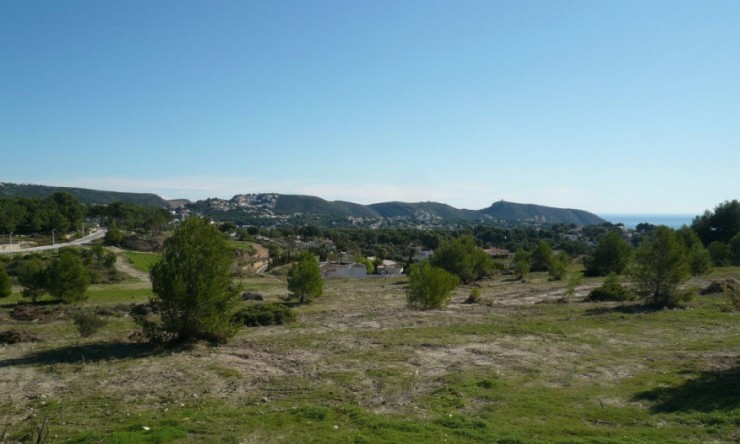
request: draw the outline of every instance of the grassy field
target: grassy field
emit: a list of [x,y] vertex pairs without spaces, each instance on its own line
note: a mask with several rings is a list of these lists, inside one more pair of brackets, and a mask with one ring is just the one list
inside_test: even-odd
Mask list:
[[136,269],[142,272],[147,273],[149,272],[153,264],[159,259],[160,255],[153,253],[138,252],[132,251],[125,251],[123,254],[126,260]]
[[[291,325],[244,329],[227,345],[216,347],[200,344],[186,348],[158,349],[128,339],[136,327],[125,311],[129,304],[147,299],[151,291],[140,283],[92,288],[84,309],[107,310],[108,327],[91,338],[81,339],[63,313],[40,322],[19,322],[8,316],[15,299],[1,301],[0,325],[36,331],[45,341],[0,346],[0,432],[7,423],[9,440],[29,440],[38,424],[48,417],[49,442],[218,442],[249,443],[278,442],[495,442],[508,443],[737,442],[740,438],[740,317],[724,295],[698,296],[683,309],[652,311],[635,304],[577,302],[601,280],[586,279],[573,303],[561,303],[566,284],[548,282],[545,274],[534,274],[526,284],[499,277],[481,282],[481,304],[462,304],[472,287],[459,287],[449,306],[442,310],[412,311],[405,307],[403,279],[328,280],[323,298],[298,309],[298,321]],[[273,276],[244,279],[245,287],[275,301],[288,294],[284,281]],[[688,283],[699,288],[717,277],[740,277],[740,270],[734,267]]]

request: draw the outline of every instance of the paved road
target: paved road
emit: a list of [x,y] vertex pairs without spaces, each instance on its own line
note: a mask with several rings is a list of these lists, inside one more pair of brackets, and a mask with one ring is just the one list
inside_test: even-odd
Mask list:
[[0,254],[21,253],[52,250],[68,246],[83,245],[104,237],[107,231],[108,230],[102,229],[83,237],[70,242],[62,243],[57,243],[54,245],[49,245],[25,248],[14,250],[0,250]]

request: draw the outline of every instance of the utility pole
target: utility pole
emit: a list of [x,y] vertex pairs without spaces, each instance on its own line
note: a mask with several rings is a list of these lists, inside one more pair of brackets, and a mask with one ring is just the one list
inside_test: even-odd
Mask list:
[[55,245],[55,229],[52,229],[52,245]]

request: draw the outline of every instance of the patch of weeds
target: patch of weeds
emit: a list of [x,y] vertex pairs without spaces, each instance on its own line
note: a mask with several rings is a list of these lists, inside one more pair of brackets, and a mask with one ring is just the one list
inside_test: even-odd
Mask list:
[[292,414],[300,417],[303,419],[310,421],[321,421],[325,420],[328,414],[329,410],[327,407],[319,406],[304,406],[292,411]]
[[237,379],[241,378],[241,374],[238,370],[231,368],[222,366],[216,363],[212,363],[207,367],[218,375],[224,378],[230,378]]
[[480,302],[481,300],[481,296],[480,289],[476,288],[473,288],[470,292],[468,297],[465,301],[466,304],[475,304]]
[[238,311],[234,316],[234,321],[238,324],[242,324],[248,327],[266,326],[275,325],[280,325],[294,322],[296,318],[295,312],[290,308],[280,303],[258,303],[246,307]]
[[612,272],[606,278],[603,284],[590,292],[587,298],[588,301],[616,301],[620,302],[634,299],[627,289],[620,284],[619,279],[616,273]]
[[39,342],[43,340],[36,334],[31,332],[16,329],[10,329],[5,331],[0,332],[0,344],[14,344],[24,342]]
[[77,330],[81,337],[89,337],[96,333],[106,325],[107,321],[95,314],[82,312],[73,315],[73,321]]

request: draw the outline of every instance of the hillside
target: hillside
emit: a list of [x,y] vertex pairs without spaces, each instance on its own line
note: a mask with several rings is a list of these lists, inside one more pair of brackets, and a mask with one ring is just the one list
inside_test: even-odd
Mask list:
[[529,223],[561,223],[583,225],[600,224],[606,221],[587,211],[572,209],[563,209],[537,205],[506,202],[497,202],[487,208],[479,210],[458,209],[446,204],[434,202],[407,203],[403,202],[387,202],[365,205],[343,201],[329,201],[315,196],[272,194],[248,194],[236,195],[230,200],[210,199],[189,205],[189,209],[205,214],[220,220],[229,220],[251,224],[263,217],[274,221],[279,220],[285,223],[315,223],[336,222],[342,219],[384,220],[396,222],[405,221],[411,224],[446,224],[488,222]]
[[556,222],[559,223],[574,224],[583,226],[604,223],[605,220],[594,214],[586,211],[574,209],[565,209],[529,204],[521,204],[509,202],[499,201],[487,208],[479,211],[479,213],[496,219],[511,220],[519,220],[536,219],[541,222],[550,223]]
[[149,193],[134,193],[94,190],[90,189],[67,187],[58,187],[42,185],[26,184],[0,183],[0,198],[9,197],[27,197],[44,198],[56,192],[63,191],[71,194],[84,204],[107,204],[118,201],[125,203],[152,207],[169,208],[169,203],[157,195]]

